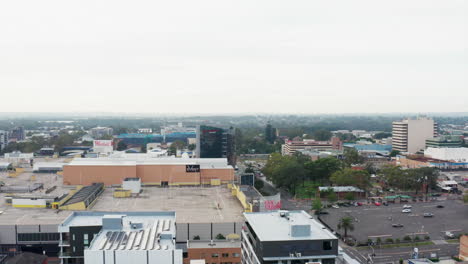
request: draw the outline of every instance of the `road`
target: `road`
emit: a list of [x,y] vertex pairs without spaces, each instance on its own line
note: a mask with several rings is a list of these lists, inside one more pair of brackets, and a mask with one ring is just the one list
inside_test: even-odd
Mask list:
[[[381,249],[375,248],[375,256],[371,258],[374,261],[369,263],[397,263],[401,259],[407,259],[412,258],[413,248],[395,248]],[[440,257],[450,257],[458,254],[459,250],[459,244],[444,244],[442,245],[432,245],[422,246],[418,247],[419,251],[419,257],[421,258],[430,257],[430,253],[436,253]],[[358,250],[352,247],[344,247],[343,249],[348,255],[357,260],[361,263],[367,263],[368,256],[371,256],[373,252],[372,249]]]

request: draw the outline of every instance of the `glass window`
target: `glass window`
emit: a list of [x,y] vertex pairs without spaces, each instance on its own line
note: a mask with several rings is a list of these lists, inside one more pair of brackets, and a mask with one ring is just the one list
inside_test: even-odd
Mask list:
[[232,253],[232,256],[235,257],[240,257],[240,254],[238,253]]
[[222,253],[222,257],[225,258],[229,257],[229,253]]
[[323,250],[332,250],[332,241],[324,241],[323,244]]
[[219,254],[217,253],[213,253],[212,256],[212,258],[218,258],[219,256]]

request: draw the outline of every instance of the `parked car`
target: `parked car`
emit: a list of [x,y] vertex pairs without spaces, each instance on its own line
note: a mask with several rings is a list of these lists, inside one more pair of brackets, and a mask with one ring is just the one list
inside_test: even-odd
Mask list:
[[359,206],[362,206],[364,204],[360,202],[357,202],[358,207]]
[[435,215],[431,213],[425,213],[424,212],[423,217],[432,217]]
[[378,202],[373,203],[377,206],[380,206],[382,204]]
[[410,213],[413,211],[410,209],[404,209],[403,208],[402,213]]
[[406,209],[410,209],[413,207],[410,205],[406,204],[402,206],[404,207],[402,208]]
[[403,227],[403,224],[397,223],[399,224],[392,224],[392,227],[398,228]]
[[445,237],[448,238],[453,238],[456,236],[454,234],[448,231],[446,232],[445,233]]
[[338,209],[341,208],[337,205],[332,205],[332,208]]
[[438,208],[444,208],[444,205],[438,204],[440,205],[435,206]]
[[327,211],[319,211],[319,214],[324,215],[329,214]]

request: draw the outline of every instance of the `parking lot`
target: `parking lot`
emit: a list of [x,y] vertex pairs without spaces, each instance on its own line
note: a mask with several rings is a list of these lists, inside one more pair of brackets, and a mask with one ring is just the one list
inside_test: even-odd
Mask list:
[[[407,203],[412,206],[411,213],[402,213],[403,208],[403,204],[390,204],[386,206],[365,205],[357,207],[342,207],[338,209],[331,208],[326,210],[330,214],[321,215],[321,219],[331,228],[340,233],[344,232],[337,229],[338,220],[345,216],[349,216],[355,219],[354,226],[354,231],[348,231],[348,234],[352,236],[360,242],[365,242],[370,238],[375,241],[379,236],[383,242],[388,238],[403,240],[403,237],[407,235],[411,237],[418,236],[421,240],[428,234],[431,240],[444,240],[444,231],[451,231],[453,234],[468,233],[468,206],[464,205],[460,200],[446,200],[442,201]],[[432,213],[435,215],[429,218],[423,217],[423,213]],[[403,227],[392,227],[392,224],[401,224]],[[436,205],[443,205],[445,208],[437,208]]]

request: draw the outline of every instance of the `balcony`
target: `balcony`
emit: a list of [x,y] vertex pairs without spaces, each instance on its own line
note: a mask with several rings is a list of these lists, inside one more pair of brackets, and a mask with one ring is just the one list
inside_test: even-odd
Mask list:
[[70,242],[68,241],[60,241],[58,246],[61,247],[70,247]]

